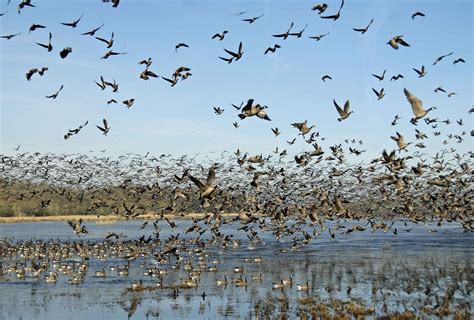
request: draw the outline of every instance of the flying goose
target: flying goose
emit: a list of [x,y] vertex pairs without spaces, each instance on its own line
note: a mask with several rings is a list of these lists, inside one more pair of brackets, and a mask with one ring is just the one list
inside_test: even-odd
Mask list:
[[185,43],[179,42],[181,43],[178,43],[175,47],[175,48],[176,53],[178,49],[182,47],[189,48],[189,46]]
[[201,192],[199,197],[203,199],[210,198],[215,191],[217,186],[215,184],[214,186],[215,178],[215,174],[216,164],[213,164],[209,170],[206,182],[204,183],[200,180],[191,175],[188,171],[185,171],[186,176],[188,176],[191,180],[200,190]]
[[128,99],[121,102],[125,105],[126,105],[126,106],[128,109],[133,106],[135,100],[134,98],[130,98],[132,99]]
[[46,26],[37,24],[32,24],[29,29],[29,33],[31,33],[31,32],[36,30],[37,29],[42,29],[46,28]]
[[362,34],[365,34],[367,32],[369,27],[370,27],[374,20],[372,18],[368,25],[364,28],[353,28],[354,31],[359,32]]
[[372,76],[373,76],[379,80],[380,81],[384,80],[385,75],[386,73],[386,69],[385,69],[382,74],[381,76],[380,74],[380,76],[376,74],[372,74]]
[[461,62],[461,63],[465,63],[465,60],[463,58],[459,58],[453,61],[453,65],[454,65]]
[[401,38],[403,38],[403,35],[397,35],[399,36],[395,36],[388,41],[387,44],[389,44],[393,49],[398,50],[400,44],[401,45],[407,47],[411,46]]
[[416,19],[414,18],[418,16],[422,17],[426,17],[424,16],[426,15],[421,12],[418,11],[414,13],[411,15],[412,20]]
[[[226,49],[223,50],[226,52],[233,57],[228,61],[229,63],[232,62],[232,59],[235,59],[235,61],[239,60],[242,56],[244,52],[242,50],[242,42],[240,42],[237,53],[234,52]],[[224,60],[226,59],[222,58],[220,58]]]
[[76,28],[77,26],[77,25],[82,18],[83,16],[82,14],[81,17],[74,21],[70,23],[61,23],[62,25],[69,26],[73,28]]
[[314,5],[311,9],[313,11],[318,11],[318,14],[322,14],[328,7],[329,6],[325,3],[321,3],[323,4],[318,4]]
[[339,19],[340,18],[340,14],[342,9],[344,5],[344,0],[342,0],[341,3],[340,7],[337,13],[333,15],[325,16],[321,16],[321,18],[326,19],[331,19],[335,21]]
[[113,46],[114,40],[114,32],[112,32],[111,37],[109,40],[99,37],[94,37],[98,40],[105,43],[108,46],[105,48],[111,48]]
[[109,131],[112,128],[110,127],[109,126],[107,121],[104,117],[103,122],[103,127],[97,126],[97,125],[95,126],[104,133],[102,134],[106,136]]
[[301,38],[301,37],[303,33],[307,27],[307,23],[304,28],[300,31],[295,33],[291,33],[288,35],[293,36],[295,36],[297,38]]
[[53,49],[53,47],[51,43],[52,35],[51,31],[50,33],[49,31],[49,38],[48,45],[43,44],[36,42],[35,43],[40,46],[46,48],[50,53]]
[[157,78],[159,76],[157,75],[153,72],[149,70],[148,71],[148,67],[140,74],[140,78],[144,80],[148,80],[150,76],[151,77]]
[[329,79],[330,80],[332,80],[332,77],[328,75],[325,75],[321,78],[323,82],[324,82]]
[[346,101],[344,105],[344,109],[341,109],[340,107],[335,100],[336,99],[333,99],[333,103],[340,116],[338,119],[339,122],[348,118],[351,113],[353,113],[353,111],[349,111],[350,109],[350,104],[349,100]]
[[420,70],[413,68],[412,69],[418,74],[419,78],[420,78],[426,75],[427,73],[423,64]]
[[447,54],[437,57],[433,64],[434,65],[435,65],[439,62],[446,57],[450,56],[454,53],[453,52],[449,52],[451,53]]
[[70,53],[72,52],[72,48],[70,47],[65,47],[67,48],[62,49],[59,54],[62,59],[65,59],[69,54]]
[[404,142],[404,137],[398,132],[396,132],[396,136],[391,136],[391,139],[395,141],[396,142],[399,149],[400,150],[406,149],[407,146],[411,144],[411,142],[407,144],[407,143]]
[[399,74],[397,75],[395,77],[395,75],[391,77],[390,81],[396,81],[400,79],[400,78],[404,78],[405,77],[401,74]]
[[82,35],[85,35],[94,36],[97,31],[101,29],[104,25],[103,23],[102,25],[88,32],[82,33]]
[[257,20],[264,16],[264,14],[260,14],[262,15],[256,17],[244,19],[242,19],[242,21],[249,22],[251,24],[255,22]]
[[416,124],[416,121],[426,116],[431,110],[436,109],[436,107],[432,107],[426,110],[423,107],[423,102],[411,93],[405,88],[404,89],[404,93],[406,97],[412,108],[412,111],[414,115],[410,122],[413,124]]
[[59,92],[61,92],[64,86],[62,84],[58,91],[51,95],[46,96],[46,98],[50,98],[55,99],[58,97]]
[[317,41],[319,41],[324,37],[330,34],[328,31],[326,34],[322,34],[314,36],[311,36],[308,38],[313,39]]
[[384,89],[383,87],[380,91],[375,90],[377,89],[372,88],[373,91],[376,95],[378,99],[379,100],[380,100],[385,96]]
[[212,40],[213,39],[217,38],[220,42],[221,41],[223,40],[225,36],[228,32],[227,30],[226,30],[221,33],[222,34],[216,33],[216,34],[212,36]]
[[249,99],[246,104],[242,109],[241,113],[238,115],[240,119],[244,119],[248,117],[255,116],[256,116],[262,119],[269,120],[271,119],[266,115],[266,113],[263,109],[267,108],[266,106],[262,106],[259,104],[253,105],[253,99]]
[[113,50],[109,50],[111,51],[106,52],[102,58],[100,59],[107,59],[111,56],[119,55],[123,55],[127,53],[125,52],[114,52]]
[[281,134],[281,132],[277,126],[274,130],[274,128],[271,128],[272,132],[273,132],[275,137],[276,137]]
[[310,127],[307,126],[307,120],[303,121],[305,122],[296,123],[292,123],[291,125],[299,130],[301,135],[303,135],[303,136],[311,131],[311,129],[315,127],[315,125],[313,125]]
[[273,53],[275,52],[277,48],[281,48],[281,46],[277,44],[276,45],[275,43],[273,47],[268,47],[265,51],[264,53],[265,55],[270,52]]

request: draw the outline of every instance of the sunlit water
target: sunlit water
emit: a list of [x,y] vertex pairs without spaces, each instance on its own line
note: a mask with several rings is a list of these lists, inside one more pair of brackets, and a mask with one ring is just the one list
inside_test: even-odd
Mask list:
[[[223,225],[221,232],[242,240],[241,247],[223,249],[219,247],[208,248],[207,266],[212,266],[212,259],[220,259],[216,272],[202,271],[197,289],[179,289],[177,295],[173,295],[173,289],[157,289],[152,291],[132,292],[126,290],[134,281],[143,280],[144,285],[155,286],[160,277],[143,276],[143,265],[159,265],[154,257],[140,257],[130,263],[130,275],[122,276],[111,270],[109,266],[126,263],[113,258],[106,260],[90,259],[88,272],[82,285],[70,285],[68,276],[60,275],[56,284],[45,283],[43,277],[19,279],[9,272],[0,278],[0,318],[8,319],[127,319],[132,302],[139,299],[140,303],[132,319],[169,319],[256,318],[265,312],[272,317],[284,315],[290,318],[298,317],[299,303],[304,296],[318,296],[323,302],[332,299],[353,300],[375,308],[377,316],[386,312],[411,310],[427,318],[433,317],[420,312],[423,307],[438,305],[448,291],[454,290],[450,308],[466,308],[472,313],[474,274],[472,264],[474,260],[474,237],[472,233],[465,233],[457,223],[437,227],[433,225],[407,225],[399,221],[396,225],[398,232],[369,231],[338,234],[331,240],[327,231],[299,250],[284,250],[292,246],[290,241],[278,241],[270,234],[261,233],[262,244],[249,248],[246,234],[237,230],[238,225]],[[22,241],[32,239],[71,241],[78,240],[67,223],[45,222],[41,223],[0,224],[0,237]],[[143,221],[121,221],[113,224],[84,223],[89,231],[82,241],[102,241],[108,232],[125,233],[128,240],[153,233],[152,222],[144,230],[138,230]],[[247,287],[237,287],[232,283],[219,287],[215,282],[226,275],[229,280],[240,277],[233,269],[237,266],[244,268],[243,276],[249,280]],[[161,240],[179,232],[184,238],[184,230],[191,225],[191,221],[179,221],[177,230],[171,231],[166,224],[161,224]],[[173,284],[186,277],[186,270],[182,267],[163,276],[163,284]],[[293,285],[280,289],[272,289],[272,284],[293,275]],[[23,260],[19,256],[14,259],[0,257],[4,267]],[[307,280],[311,285],[308,293],[295,290],[298,284],[304,284]],[[95,278],[94,273],[105,266],[106,278]],[[246,262],[245,257],[262,257],[263,263]],[[252,276],[262,271],[263,281],[252,281]]]

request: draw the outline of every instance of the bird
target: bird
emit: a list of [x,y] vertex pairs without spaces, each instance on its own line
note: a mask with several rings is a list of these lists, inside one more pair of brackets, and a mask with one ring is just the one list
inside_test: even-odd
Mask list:
[[178,43],[175,47],[175,48],[176,53],[178,49],[182,47],[189,48],[189,46],[185,43],[179,42],[181,43]]
[[264,16],[264,14],[261,15],[256,17],[244,19],[242,19],[242,21],[249,22],[251,24],[253,23],[257,20]]
[[281,134],[281,132],[278,127],[274,128],[271,128],[272,132],[273,132],[275,137],[276,137]]
[[303,121],[305,122],[296,123],[292,123],[291,125],[299,130],[301,135],[303,135],[303,136],[311,131],[311,129],[315,127],[315,125],[313,125],[309,127],[307,125],[307,120]]
[[111,48],[113,46],[114,40],[114,32],[112,32],[111,37],[109,40],[99,37],[96,37],[94,38],[108,45],[107,46],[106,48]]
[[458,63],[465,63],[465,60],[463,58],[459,58],[453,61],[453,65],[457,64]]
[[1,36],[1,38],[9,40],[17,36],[22,34],[21,31],[20,33],[7,35],[3,36]]
[[94,36],[97,31],[101,29],[104,25],[103,23],[102,25],[98,27],[93,29],[93,30],[83,33],[81,34],[84,35]]
[[35,69],[30,69],[26,74],[26,78],[29,82],[30,81],[32,76],[39,71],[37,70],[39,69],[33,68]]
[[48,52],[51,52],[53,49],[53,47],[51,43],[52,38],[52,34],[53,33],[49,32],[49,38],[48,45],[43,44],[36,42],[35,43],[42,47],[46,48],[47,50],[48,48]]
[[178,78],[176,77],[172,78],[174,79],[167,78],[163,76],[161,76],[161,78],[170,83],[171,83],[171,85],[172,87],[176,85],[178,81]]
[[328,7],[329,6],[325,3],[321,3],[323,4],[318,4],[314,5],[311,9],[313,11],[318,11],[318,14],[322,14]]
[[373,91],[376,95],[378,99],[379,100],[380,100],[385,96],[384,89],[383,87],[380,91],[375,90],[377,89],[372,88]]
[[159,76],[157,75],[153,72],[148,69],[148,67],[140,74],[140,78],[144,80],[148,80],[150,76],[151,77],[156,78]]
[[192,175],[187,171],[185,171],[186,176],[190,178],[193,183],[200,189],[200,198],[204,199],[209,198],[212,196],[218,186],[214,185],[216,172],[215,170],[217,166],[215,164],[210,167],[208,174],[207,179],[204,184],[203,182]]
[[265,113],[264,109],[268,108],[266,106],[262,106],[259,104],[253,105],[254,100],[253,99],[249,99],[246,104],[242,109],[241,113],[238,115],[240,119],[244,119],[248,117],[256,116],[262,119],[269,121],[271,121],[267,114]]
[[423,102],[405,88],[404,89],[404,93],[406,97],[412,108],[412,113],[413,111],[414,117],[409,121],[413,124],[416,124],[416,121],[424,117],[432,110],[436,109],[436,107],[432,107],[428,109],[425,110],[423,107]]
[[277,48],[281,48],[281,46],[277,44],[273,44],[275,45],[273,47],[269,47],[266,49],[264,54],[266,55],[266,54],[270,52],[273,53],[275,52]]
[[442,87],[438,87],[434,89],[435,94],[436,93],[440,91],[441,92],[447,93],[446,92]]
[[337,13],[333,15],[325,16],[321,16],[321,18],[326,19],[330,19],[335,21],[339,19],[340,18],[340,14],[342,9],[344,5],[344,0],[341,0],[341,4],[339,9]]
[[121,102],[128,108],[131,108],[133,106],[135,99],[131,98],[132,99],[128,99]]
[[404,142],[404,137],[398,132],[396,132],[396,136],[391,136],[391,139],[395,141],[396,142],[399,149],[400,150],[406,149],[406,147],[412,143],[408,143],[408,144]]
[[233,57],[231,58],[236,60],[234,61],[238,61],[242,56],[244,52],[243,53],[242,48],[243,46],[241,41],[239,44],[239,45],[237,53],[234,52],[226,49],[223,50],[226,52]]
[[82,18],[83,16],[82,14],[78,19],[72,22],[68,23],[63,23],[63,22],[60,24],[67,26],[71,26],[69,27],[76,28],[77,26],[77,25]]
[[404,47],[409,47],[410,45],[406,42],[403,39],[403,35],[397,35],[399,36],[395,36],[388,41],[387,44],[389,44],[393,49],[397,50],[399,49],[399,45],[406,46]]
[[31,32],[41,28],[42,29],[46,28],[47,27],[42,25],[36,24],[32,24],[29,29],[29,33],[31,33]]
[[84,225],[83,227],[82,224],[82,219],[78,219],[80,220],[78,222],[68,221],[69,226],[71,226],[73,230],[74,233],[79,236],[87,234],[88,232]]
[[59,91],[60,93],[63,89],[64,87],[62,84],[58,91],[51,95],[46,96],[46,98],[56,99],[58,97]]
[[213,107],[214,111],[215,114],[219,115],[223,114],[224,110],[225,109],[221,109],[220,107]]
[[426,15],[421,12],[418,11],[414,13],[411,15],[412,20],[416,19],[414,18],[418,16],[422,17],[426,17],[424,16]]
[[330,34],[328,31],[326,34],[322,34],[314,36],[311,36],[308,38],[313,39],[317,41],[319,41],[324,37]]
[[349,100],[346,101],[344,105],[344,109],[341,109],[340,107],[335,100],[336,99],[333,99],[333,103],[340,116],[340,118],[338,118],[339,123],[340,122],[343,120],[347,119],[352,112],[353,114],[353,111],[349,111],[350,109],[350,104]]
[[374,76],[376,78],[380,81],[384,80],[385,75],[386,73],[386,69],[385,69],[382,74],[381,76],[374,74],[371,75]]
[[332,77],[328,75],[325,75],[321,78],[324,83],[326,80],[332,80]]
[[96,126],[101,132],[102,130],[102,132],[105,137],[111,128],[110,126],[109,128],[108,122],[104,117],[103,122],[103,127],[101,127],[97,125]]
[[401,74],[397,74],[399,75],[395,75],[391,77],[390,81],[396,81],[400,79],[400,78],[404,78],[405,77]]
[[448,97],[453,97],[451,96],[455,95],[457,94],[455,92],[450,92],[449,94],[448,92]]
[[63,49],[62,49],[59,54],[62,59],[65,59],[69,54],[70,53],[72,52],[72,48],[71,47],[67,47]]
[[291,36],[293,36],[297,38],[301,38],[301,37],[303,33],[306,29],[307,27],[307,23],[304,28],[298,32],[288,34]]
[[415,68],[411,68],[418,74],[419,78],[420,78],[426,75],[427,73],[425,68],[423,64],[420,70],[419,70]]
[[290,35],[291,28],[293,28],[293,21],[290,25],[290,27],[286,31],[285,33],[275,34],[274,33],[273,37],[278,38],[283,38],[283,40],[286,40]]
[[101,59],[107,59],[111,56],[120,55],[126,54],[126,52],[115,52],[111,50],[107,52],[106,53]]
[[145,59],[138,62],[138,64],[142,65],[142,64],[146,66],[147,68],[151,66],[152,62],[153,64],[152,58],[149,57],[148,59]]
[[373,22],[374,21],[372,18],[368,25],[364,28],[353,28],[354,31],[359,32],[362,34],[365,34],[366,33]]
[[228,32],[229,31],[225,30],[223,32],[219,34],[219,33],[214,34],[211,39],[216,39],[216,38],[220,41],[222,41],[225,37],[225,36]]
[[450,56],[454,53],[452,52],[449,53],[438,57],[437,57],[433,63],[433,65],[435,65],[439,62],[446,57]]
[[116,103],[118,102],[114,99],[110,99],[112,100],[108,100],[107,103],[107,104]]

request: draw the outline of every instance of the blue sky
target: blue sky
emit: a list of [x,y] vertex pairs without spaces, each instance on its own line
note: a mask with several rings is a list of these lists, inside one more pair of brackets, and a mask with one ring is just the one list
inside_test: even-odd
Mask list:
[[[25,151],[68,153],[106,149],[115,155],[127,152],[188,154],[240,149],[253,153],[268,153],[277,146],[292,154],[311,149],[298,137],[295,145],[289,146],[285,141],[294,139],[299,132],[289,124],[306,120],[327,140],[320,142],[325,148],[350,137],[364,140],[365,157],[377,155],[385,148],[393,149],[397,146],[389,137],[399,130],[408,141],[414,141],[414,127],[409,123],[412,113],[403,93],[404,86],[423,100],[426,107],[435,106],[439,108],[429,116],[443,120],[464,118],[464,126],[439,124],[436,130],[421,123],[417,127],[431,136],[433,131],[442,131],[442,137],[430,138],[424,151],[437,152],[446,134],[472,130],[472,117],[467,113],[473,102],[472,62],[473,38],[473,6],[471,1],[347,1],[337,22],[321,19],[311,8],[315,1],[122,1],[116,9],[98,0],[73,1],[33,1],[37,8],[26,8],[18,15],[15,4],[2,1],[0,12],[9,11],[0,18],[1,35],[23,32],[11,40],[0,39],[1,65],[1,153],[10,153],[20,143]],[[140,80],[139,75],[143,68],[137,62],[150,56],[155,61],[149,70],[169,78],[178,66],[191,67],[192,77],[172,88],[162,79]],[[240,121],[230,103],[238,104],[250,98],[266,106],[271,122],[251,118]],[[104,44],[91,37],[80,35],[104,23],[97,35],[106,39],[115,32],[114,51],[128,53],[105,60],[100,59],[107,50]],[[338,115],[332,103],[333,98],[341,104],[348,98],[355,113],[342,123],[337,121]],[[224,49],[236,50],[241,40],[245,55],[238,61],[229,65],[217,58],[225,55]],[[94,84],[101,76],[110,81],[115,78],[120,85],[119,92],[102,91]],[[276,39],[271,34],[284,33],[292,21],[295,33],[308,24],[302,38]],[[402,35],[412,47],[394,50],[385,43],[394,35]],[[30,82],[25,80],[28,69],[49,66],[45,76],[34,75]],[[112,127],[108,136],[102,136],[96,127],[105,116]],[[62,135],[86,121],[90,123],[77,135],[65,141]],[[54,51],[49,53],[33,41],[47,43],[48,32],[52,32]],[[462,152],[472,149],[471,137],[465,136],[466,142],[452,145]],[[336,13],[341,1],[326,0],[328,14]],[[372,17],[375,21],[365,35],[354,32],[352,28],[366,26]],[[282,45],[275,54],[264,55],[265,48],[276,43]],[[386,97],[378,102],[372,90],[385,87]],[[65,47],[72,47],[73,51],[65,60],[60,59],[58,52]],[[433,90],[438,86],[458,94],[450,98]],[[62,83],[65,87],[56,100],[46,99],[46,95],[54,93]],[[427,67],[428,75],[419,79],[412,68]],[[76,29],[59,24],[77,19],[84,14]],[[229,30],[223,41],[211,40],[212,34]],[[31,23],[43,24],[48,27],[27,34]],[[452,51],[452,55],[433,67],[434,58]],[[250,25],[240,19],[262,14],[262,18]],[[128,110],[120,101],[135,97],[135,105]],[[385,81],[379,82],[371,74],[381,74],[385,68],[387,72]],[[328,36],[317,42],[307,37],[328,32]],[[402,117],[397,127],[389,126],[396,113]],[[224,108],[224,115],[218,116],[212,112],[215,105]],[[278,126],[283,133],[275,139],[270,128]],[[389,82],[390,76],[402,73],[406,79]],[[183,41],[191,47],[175,51],[175,45]],[[415,11],[422,11],[427,17],[410,18]],[[453,59],[463,57],[467,63],[453,65]],[[330,74],[333,81],[321,82],[321,76]],[[113,98],[120,104],[106,106],[106,101]],[[234,130],[233,121],[238,121],[241,127]],[[234,16],[238,11],[248,11],[242,16]]]

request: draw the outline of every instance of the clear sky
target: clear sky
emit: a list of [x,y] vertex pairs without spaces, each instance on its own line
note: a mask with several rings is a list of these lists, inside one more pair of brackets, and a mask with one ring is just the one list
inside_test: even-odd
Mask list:
[[[414,141],[414,127],[409,123],[412,113],[403,93],[404,86],[423,100],[426,107],[437,106],[430,117],[455,122],[448,126],[440,123],[436,130],[420,122],[418,127],[431,137],[426,143],[428,152],[439,150],[446,134],[472,130],[472,116],[467,113],[473,102],[473,5],[471,0],[440,1],[436,0],[364,1],[346,0],[339,21],[321,19],[311,8],[315,1],[121,1],[117,9],[99,0],[49,1],[32,1],[37,7],[16,12],[17,1],[1,0],[0,13],[7,11],[0,19],[0,35],[23,33],[10,40],[0,39],[1,83],[1,137],[0,152],[9,154],[19,143],[24,151],[67,153],[106,149],[111,153],[139,152],[186,154],[241,150],[268,153],[277,146],[291,154],[311,149],[299,136],[295,145],[289,146],[285,141],[293,139],[299,132],[289,124],[306,120],[327,139],[321,143],[325,148],[348,138],[362,139],[368,156],[379,154],[383,148],[395,149],[395,144],[389,137],[399,131],[409,141]],[[154,61],[149,70],[169,78],[178,66],[190,66],[192,76],[172,87],[161,78],[144,81],[138,77],[143,68],[137,62],[150,56]],[[266,106],[271,122],[253,118],[240,121],[231,105],[249,99]],[[107,38],[115,32],[113,51],[128,53],[105,60],[100,59],[107,50],[105,44],[91,37],[80,34],[102,25],[96,36]],[[338,115],[332,103],[333,98],[341,104],[349,98],[354,112],[346,121],[337,122]],[[239,61],[228,64],[218,58],[225,55],[224,48],[236,51],[242,40],[244,55]],[[301,38],[276,39],[271,35],[285,32],[292,21],[294,33],[308,25]],[[107,88],[104,92],[93,82],[102,76],[108,81],[117,80],[120,86],[118,94]],[[402,35],[411,46],[393,50],[386,42],[395,35]],[[36,73],[29,83],[24,76],[27,70],[49,66],[43,78]],[[62,135],[86,121],[90,123],[77,135],[65,141]],[[104,137],[95,126],[105,117],[110,122],[111,132]],[[54,51],[48,52],[33,42],[47,43],[48,32],[52,32]],[[451,143],[462,151],[472,150],[472,140],[467,134],[462,145]],[[336,13],[340,0],[324,0],[330,6],[323,15]],[[212,40],[210,36],[224,30],[230,31],[223,41]],[[373,17],[374,21],[366,34],[362,35],[351,29],[366,26]],[[387,95],[378,102],[371,87],[378,90],[384,87]],[[59,57],[59,50],[72,46],[73,52],[64,60]],[[427,75],[420,79],[411,68],[427,67]],[[48,28],[27,33],[31,23],[43,24]],[[282,46],[273,54],[263,55],[265,49],[277,43]],[[433,93],[437,86],[458,94],[450,98],[445,93]],[[63,83],[64,89],[55,100],[44,98],[56,91]],[[85,14],[75,29],[60,24],[78,19]],[[433,66],[436,57],[453,51],[453,55]],[[134,106],[128,110],[120,101],[135,98]],[[380,74],[387,68],[386,79],[380,82],[370,74]],[[240,20],[262,14],[262,18],[251,24]],[[396,128],[389,125],[396,113],[402,118]],[[276,139],[269,128],[278,126],[283,133]],[[318,42],[307,37],[327,33],[331,33]],[[397,82],[389,81],[390,77],[400,73],[405,77]],[[212,110],[216,105],[226,110],[218,117]],[[415,11],[422,11],[427,17],[410,18]],[[175,52],[175,45],[180,42],[190,45]],[[443,131],[443,136],[432,138],[432,131]],[[467,62],[453,65],[453,60],[461,57]],[[330,75],[334,80],[320,81],[324,74]],[[106,101],[113,98],[120,103],[107,105]],[[464,119],[464,127],[454,123],[460,118]],[[235,120],[241,125],[237,130],[231,125]],[[241,16],[233,15],[241,11],[248,11]]]

